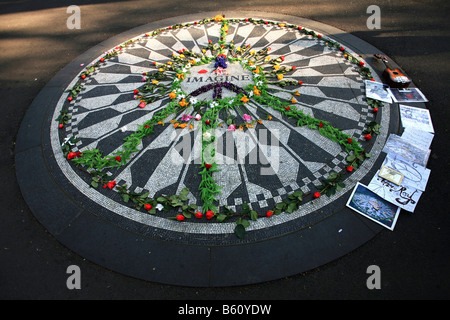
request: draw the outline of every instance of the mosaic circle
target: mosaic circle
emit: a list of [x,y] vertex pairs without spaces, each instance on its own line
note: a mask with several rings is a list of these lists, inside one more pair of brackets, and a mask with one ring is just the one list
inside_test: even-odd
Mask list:
[[[217,243],[250,241],[281,234],[315,223],[331,213],[327,208],[354,187],[369,171],[379,155],[389,127],[390,107],[386,104],[376,113],[365,97],[364,81],[377,77],[358,55],[329,37],[289,23],[245,18],[231,18],[217,17],[188,22],[148,32],[110,49],[90,63],[70,84],[56,106],[50,131],[51,150],[64,177],[86,202],[93,202],[105,211],[104,217],[126,228],[148,232],[157,237],[189,242],[213,241]],[[375,134],[370,132],[370,123],[378,123],[382,128]]]

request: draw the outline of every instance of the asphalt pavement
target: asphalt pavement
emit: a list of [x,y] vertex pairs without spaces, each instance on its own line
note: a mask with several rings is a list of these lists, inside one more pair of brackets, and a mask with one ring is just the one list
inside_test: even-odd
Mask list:
[[[450,74],[450,23],[447,18],[450,7],[449,1],[349,1],[341,2],[321,0],[301,1],[212,1],[30,1],[0,1],[0,86],[1,108],[0,197],[2,201],[0,243],[0,298],[5,300],[66,299],[122,299],[175,300],[208,299],[222,301],[237,299],[267,300],[338,299],[352,300],[367,299],[450,299],[449,255],[448,180],[448,78]],[[224,10],[270,12],[308,18],[339,28],[369,43],[387,54],[409,75],[429,100],[428,106],[436,133],[428,166],[431,170],[431,176],[426,190],[413,214],[402,214],[394,231],[384,230],[371,240],[347,255],[311,271],[274,281],[247,286],[215,288],[190,288],[143,281],[119,274],[92,263],[63,246],[37,222],[23,198],[15,174],[15,141],[22,120],[28,108],[39,92],[57,72],[85,51],[101,42],[128,30],[151,22],[193,13],[210,12],[220,13]],[[367,7],[374,4],[381,8],[381,29],[370,30],[367,25]],[[76,4],[81,8],[81,29],[67,29],[67,7]],[[69,276],[66,269],[72,265],[79,266],[81,273],[81,289],[68,289],[66,282]],[[368,269],[372,265],[378,266],[381,274],[381,289],[367,288]],[[192,272],[202,272],[202,270],[186,270],[186,278]]]

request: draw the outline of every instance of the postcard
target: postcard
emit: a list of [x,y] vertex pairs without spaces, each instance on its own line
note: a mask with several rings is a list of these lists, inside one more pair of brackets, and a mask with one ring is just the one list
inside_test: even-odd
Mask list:
[[434,138],[434,134],[432,133],[416,129],[412,127],[405,127],[404,131],[402,134],[401,138],[408,141],[412,144],[423,149],[429,149]]
[[431,171],[425,167],[413,162],[408,161],[403,158],[402,157],[392,153],[389,153],[385,159],[382,165],[383,166],[390,168],[403,175],[401,185],[412,187],[421,191],[425,191],[429,178]]
[[401,157],[410,162],[416,163],[424,167],[426,167],[431,151],[430,149],[423,149],[416,146],[403,139],[399,136],[394,134],[390,134],[382,151],[388,153],[393,153]]
[[379,176],[382,177],[382,178],[394,183],[397,185],[401,185],[402,180],[403,182],[404,175],[387,166],[382,166],[379,172]]
[[430,113],[428,109],[422,108],[413,107],[399,104],[399,107],[402,125],[404,127],[411,127],[423,131],[427,132],[434,133],[434,128],[431,119]]
[[379,82],[375,82],[370,80],[365,80],[366,97],[369,98],[381,101],[383,102],[392,103],[392,98],[388,90],[389,86],[385,84]]
[[388,90],[395,103],[411,103],[428,102],[428,100],[418,88],[388,88]]
[[391,230],[394,229],[400,210],[400,208],[385,200],[371,191],[364,185],[358,182],[353,191],[347,203],[347,206],[365,217]]
[[379,196],[385,200],[396,206],[409,212],[413,212],[423,192],[414,188],[404,185],[399,186],[387,180],[380,177],[378,171],[367,187],[371,191]]

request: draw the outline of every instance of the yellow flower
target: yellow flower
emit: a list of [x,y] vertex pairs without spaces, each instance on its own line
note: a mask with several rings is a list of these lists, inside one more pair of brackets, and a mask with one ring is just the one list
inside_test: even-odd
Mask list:
[[256,86],[254,86],[254,91],[253,89],[254,94],[259,96],[261,92],[262,91],[258,90]]
[[270,120],[272,119],[272,116],[270,115],[268,115],[267,119]]
[[216,15],[214,18],[215,21],[218,22],[222,21],[224,19],[223,15]]
[[281,67],[277,64],[276,64],[272,67],[276,70],[277,70]]
[[170,99],[175,99],[176,98],[176,94],[175,91],[171,92],[169,95]]
[[241,126],[243,125],[239,126],[239,130],[243,130],[243,126]]
[[179,56],[180,58],[184,58],[186,57],[182,54],[180,54]]
[[178,79],[184,79],[184,73],[179,74],[178,72],[176,75]]
[[256,121],[260,124],[262,124],[262,120],[258,120]]
[[201,52],[206,53],[206,50],[204,49],[201,50],[203,51]]
[[187,123],[183,123],[179,125],[178,128],[185,128],[187,125]]
[[161,125],[164,123],[162,121],[158,121],[158,124]]
[[175,123],[173,124],[174,128],[177,128],[179,125],[179,123]]
[[293,94],[299,96],[300,96],[300,94],[297,89]]
[[284,74],[277,74],[277,78],[278,80],[282,80],[284,76],[282,75]]
[[256,52],[254,50],[249,53],[252,55],[254,55]]
[[248,100],[247,96],[244,95],[240,100],[245,103],[249,101],[249,98]]
[[260,73],[260,68],[258,65],[254,71],[254,73]]
[[290,102],[292,103],[296,103],[297,102],[295,98],[292,98]]
[[156,84],[160,81],[155,80],[154,81],[153,79],[152,84]]
[[160,69],[157,71],[162,72],[165,70],[163,68],[158,68]]
[[189,129],[193,129],[195,127],[191,124],[189,124]]
[[168,65],[172,65],[172,62],[170,61],[167,62]]
[[169,121],[171,122],[169,123],[174,123],[175,121],[175,119],[173,119]]

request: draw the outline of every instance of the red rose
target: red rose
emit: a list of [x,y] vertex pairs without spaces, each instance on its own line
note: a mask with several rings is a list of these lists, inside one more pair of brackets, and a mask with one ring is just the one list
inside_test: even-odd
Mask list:
[[73,98],[70,96],[66,99],[69,101],[72,101]]
[[298,30],[302,30],[302,27],[300,26],[299,25]]
[[61,129],[65,126],[63,124],[59,124],[58,128]]
[[317,37],[320,39],[321,39],[322,35],[319,34]]
[[145,203],[144,208],[148,211],[152,209],[152,205],[148,204],[146,204]]
[[292,70],[295,70],[296,68],[296,66],[292,66]]
[[284,108],[288,111],[290,110],[290,107],[288,106]]
[[362,61],[360,61],[359,64],[360,66],[364,66],[364,62]]
[[109,182],[103,186],[103,188],[107,188],[108,187],[109,189],[113,189],[116,183],[115,181],[111,181]]
[[303,81],[299,81],[298,84],[301,85],[303,84]]
[[85,79],[86,77],[85,73],[84,75],[83,73],[81,76],[82,79]]
[[185,216],[181,214],[177,215],[176,219],[179,221],[184,221],[185,220]]
[[350,138],[349,137],[347,141],[350,145],[352,143],[352,139]]
[[69,152],[67,156],[67,159],[70,160],[76,157],[76,153],[74,152]]
[[102,57],[100,60],[100,62],[104,62],[105,59]]
[[379,110],[379,109],[375,107],[373,110],[374,112],[378,112]]
[[368,134],[364,136],[366,140],[369,140],[373,137],[369,134]]
[[150,128],[150,126],[148,125],[144,125],[145,128]]
[[115,160],[119,162],[121,161],[121,157],[120,156],[116,156],[118,157],[115,157]]
[[210,164],[206,163],[205,166],[206,169],[209,169],[213,166]]
[[195,214],[196,218],[201,219],[203,216],[204,215],[200,212],[198,211],[197,210]]
[[206,214],[206,218],[208,219],[212,219],[214,216],[214,212],[212,211],[207,211]]
[[319,127],[323,128],[321,127],[323,127],[323,123],[321,123],[323,122],[319,123]]
[[345,48],[344,47],[340,47],[341,52],[342,51],[345,51]]
[[267,212],[266,215],[268,217],[272,216],[274,212],[271,210]]
[[138,89],[134,89],[134,94],[138,94],[139,92],[139,90]]
[[280,57],[282,61],[285,61],[285,57],[283,56]]
[[80,152],[69,152],[67,156],[67,159],[70,160],[76,157],[80,157],[82,153]]
[[321,192],[315,192],[313,195],[314,198],[319,198],[321,194],[319,193]]
[[207,120],[206,119],[205,124],[209,124],[208,125],[211,123],[209,122],[211,121]]
[[348,172],[352,172],[353,171],[353,167],[352,166],[348,166],[347,169]]

